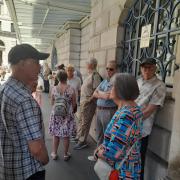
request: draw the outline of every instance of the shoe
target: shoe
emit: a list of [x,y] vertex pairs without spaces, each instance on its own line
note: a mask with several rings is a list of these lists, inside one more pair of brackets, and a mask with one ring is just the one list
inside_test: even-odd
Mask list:
[[78,143],[76,142],[78,142],[78,138],[73,137],[69,140],[72,142]]
[[64,155],[64,161],[69,161],[70,157],[71,159],[71,154],[69,153],[66,154],[68,155]]
[[53,153],[52,151],[51,156],[53,160],[57,160],[58,156],[54,151]]
[[80,150],[85,148],[89,145],[87,143],[83,142],[79,142],[74,146],[74,150]]
[[88,156],[88,160],[96,162],[95,161],[97,160],[93,157],[95,156]]

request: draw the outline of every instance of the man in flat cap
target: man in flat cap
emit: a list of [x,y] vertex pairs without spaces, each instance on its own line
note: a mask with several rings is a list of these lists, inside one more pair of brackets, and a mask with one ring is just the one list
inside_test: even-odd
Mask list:
[[145,179],[144,178],[144,169],[146,152],[148,144],[148,139],[151,132],[155,117],[156,114],[158,109],[163,106],[164,101],[166,93],[166,90],[165,85],[162,81],[158,79],[155,73],[156,71],[156,60],[152,58],[146,58],[141,61],[140,67],[141,73],[141,77],[137,80],[140,91],[140,96],[136,99],[136,103],[140,106],[142,106],[143,116],[144,114],[142,136],[143,134],[141,149],[141,159],[142,165],[141,180]]
[[31,45],[25,44],[13,46],[8,55],[8,61],[10,65],[12,70],[12,74],[4,85],[0,87],[0,99],[1,103],[0,107],[1,111],[0,116],[0,179],[5,180],[45,180],[45,170],[43,166],[48,163],[49,159],[44,139],[44,128],[41,110],[37,102],[33,98],[31,94],[31,88],[32,82],[37,81],[40,68],[39,60],[43,60],[48,58],[49,54],[45,53],[41,53],[31,46]]

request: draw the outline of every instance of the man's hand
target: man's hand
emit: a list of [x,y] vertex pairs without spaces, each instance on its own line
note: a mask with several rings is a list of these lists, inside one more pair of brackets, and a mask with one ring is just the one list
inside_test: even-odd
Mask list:
[[48,153],[46,148],[45,143],[43,139],[38,139],[36,140],[28,141],[28,144],[30,152],[33,157],[39,161],[44,165],[46,165],[49,161]]
[[148,104],[148,105],[143,107],[142,112],[143,110],[143,118],[144,120],[150,116],[154,111],[156,111],[159,106],[158,105]]
[[99,90],[95,90],[93,94],[93,97],[100,99],[109,99],[110,97],[110,91],[104,92]]
[[101,90],[100,95],[100,97],[103,99],[109,99],[110,97],[110,92],[102,92]]

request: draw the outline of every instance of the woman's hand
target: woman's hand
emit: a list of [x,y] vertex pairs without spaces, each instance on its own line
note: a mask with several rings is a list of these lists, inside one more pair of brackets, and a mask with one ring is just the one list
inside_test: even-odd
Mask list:
[[103,152],[104,154],[104,147],[101,145],[97,148],[96,149],[94,152],[94,157],[97,161],[98,158],[104,159]]
[[98,148],[96,148],[93,155],[95,160],[97,161],[98,157],[97,153],[98,155]]

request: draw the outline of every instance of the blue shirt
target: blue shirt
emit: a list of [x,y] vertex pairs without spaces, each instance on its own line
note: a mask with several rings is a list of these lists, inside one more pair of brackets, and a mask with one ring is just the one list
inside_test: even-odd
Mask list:
[[[112,89],[112,85],[111,82],[105,79],[106,80],[103,80],[97,88],[97,90],[103,91],[104,92],[108,92]],[[109,99],[105,100],[107,99],[98,99],[97,102],[97,106],[108,107],[116,107],[116,105],[113,100]]]

